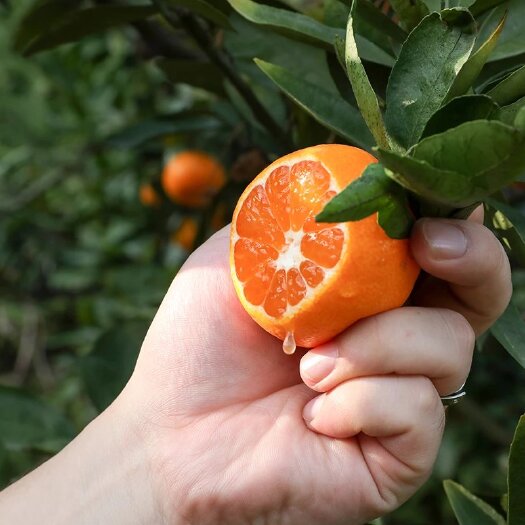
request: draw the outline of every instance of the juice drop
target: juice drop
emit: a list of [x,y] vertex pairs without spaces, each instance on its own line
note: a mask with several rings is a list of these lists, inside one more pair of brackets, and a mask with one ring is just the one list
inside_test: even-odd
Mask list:
[[294,353],[296,349],[296,343],[295,341],[293,332],[288,332],[283,342],[283,343],[282,347],[285,354],[290,355],[294,354]]

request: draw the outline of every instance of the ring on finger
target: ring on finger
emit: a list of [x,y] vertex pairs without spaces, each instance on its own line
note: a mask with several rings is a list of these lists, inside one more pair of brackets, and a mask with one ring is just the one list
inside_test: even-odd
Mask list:
[[442,403],[445,407],[451,406],[456,404],[467,394],[464,388],[466,383],[464,383],[459,389],[452,393],[445,396],[440,396]]

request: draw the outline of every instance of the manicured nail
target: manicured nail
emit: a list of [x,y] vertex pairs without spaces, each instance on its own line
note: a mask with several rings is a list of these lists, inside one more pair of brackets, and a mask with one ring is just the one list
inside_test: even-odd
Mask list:
[[319,412],[320,408],[324,401],[326,395],[323,394],[313,399],[308,403],[305,406],[303,410],[303,418],[307,424],[311,422],[316,416]]
[[328,344],[307,353],[301,360],[300,366],[301,374],[303,377],[313,384],[316,384],[325,378],[334,370],[338,355],[337,346],[330,344]]
[[422,231],[426,241],[430,248],[433,256],[440,259],[453,259],[461,257],[466,253],[467,247],[467,239],[461,228],[453,224],[437,220],[424,220],[422,224]]

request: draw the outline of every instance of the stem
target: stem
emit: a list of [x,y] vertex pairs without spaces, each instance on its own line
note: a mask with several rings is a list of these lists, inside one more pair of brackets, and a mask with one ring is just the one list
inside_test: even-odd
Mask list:
[[272,116],[261,103],[249,87],[240,76],[234,67],[230,57],[223,51],[216,48],[208,31],[203,25],[200,19],[195,16],[184,9],[178,8],[174,8],[175,16],[171,10],[167,8],[161,0],[151,0],[158,8],[170,25],[177,27],[177,22],[179,19],[184,28],[193,38],[202,51],[208,56],[209,60],[221,69],[225,75],[248,105],[257,119],[267,130],[270,134],[278,139],[288,149],[293,149],[293,145],[281,126],[276,122]]

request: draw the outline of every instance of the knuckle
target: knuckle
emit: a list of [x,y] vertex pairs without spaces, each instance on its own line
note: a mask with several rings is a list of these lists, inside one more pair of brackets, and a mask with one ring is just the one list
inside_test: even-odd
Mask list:
[[453,310],[441,310],[441,315],[445,326],[445,330],[452,342],[456,351],[451,354],[456,355],[461,363],[465,358],[465,356],[471,356],[475,345],[476,336],[473,328],[467,319],[460,313]]
[[418,394],[416,398],[416,407],[417,413],[425,416],[426,417],[431,414],[440,414],[443,410],[441,400],[432,382],[427,377],[420,377],[415,380],[419,382],[416,386]]

